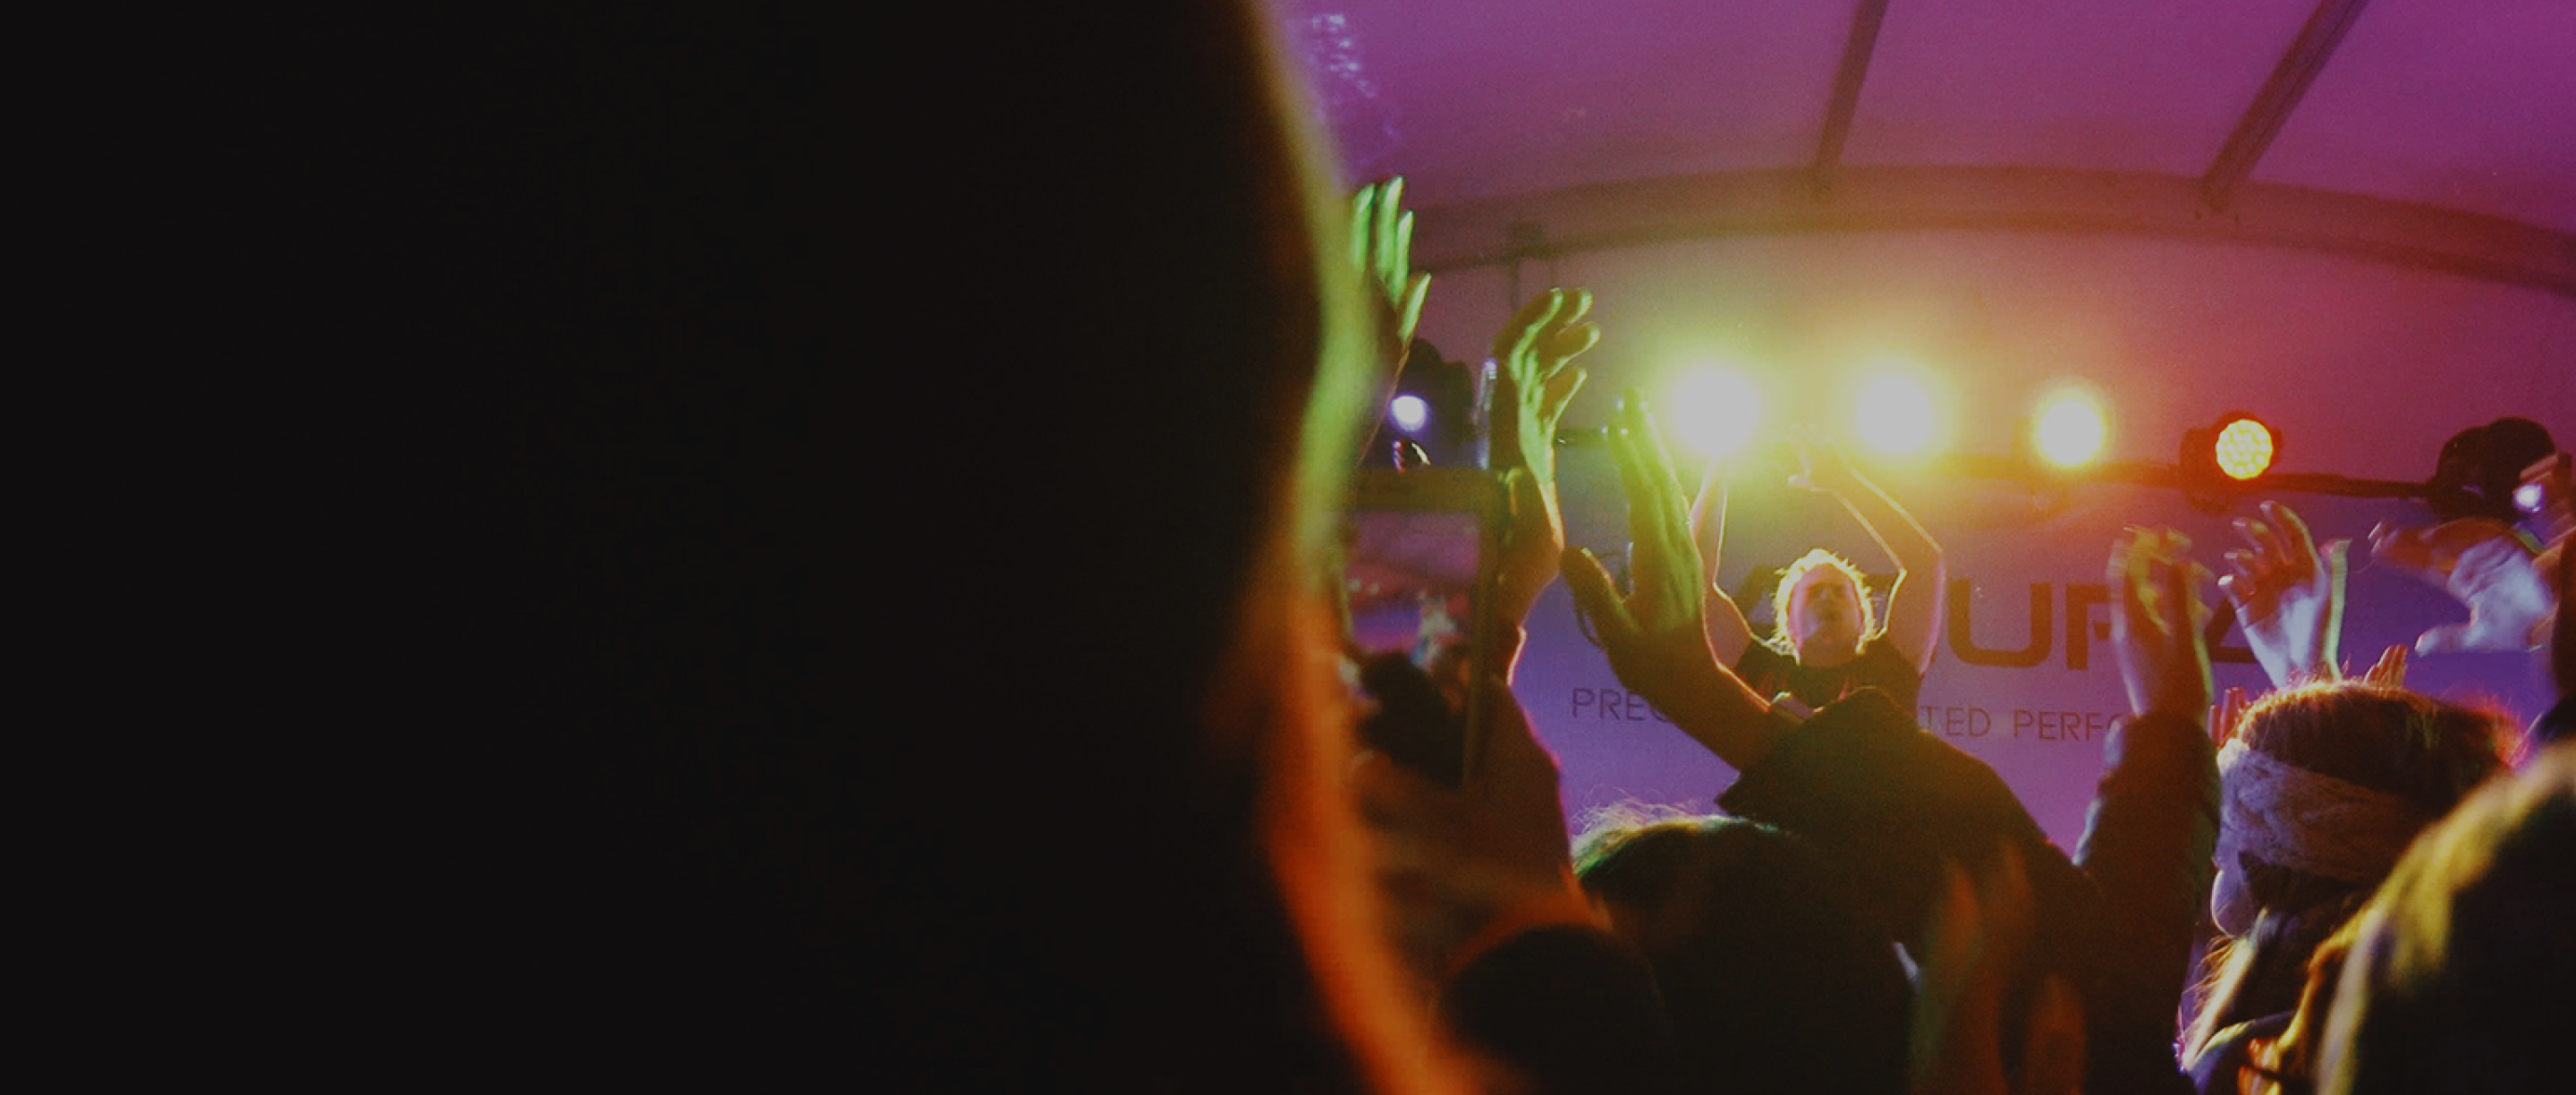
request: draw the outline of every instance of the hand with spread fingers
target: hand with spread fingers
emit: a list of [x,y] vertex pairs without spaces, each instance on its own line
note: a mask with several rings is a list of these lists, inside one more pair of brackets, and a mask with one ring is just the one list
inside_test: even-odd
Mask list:
[[2208,572],[2188,559],[2189,539],[2172,530],[2128,529],[2114,542],[2105,581],[2117,592],[2112,615],[2113,642],[2134,715],[2159,712],[2196,721],[2209,714],[2213,686],[2203,630],[2213,612],[2199,592]]
[[1716,660],[1704,627],[1702,571],[1681,486],[1654,423],[1640,398],[1633,393],[1624,398],[1610,432],[1610,443],[1627,499],[1631,540],[1630,591],[1622,595],[1596,556],[1579,549],[1566,554],[1563,570],[1578,607],[1592,625],[1619,679],[1729,764],[1742,770],[1764,755],[1779,731],[1763,718],[1770,706]]
[[2440,625],[2423,632],[2414,646],[2419,655],[2487,651],[2520,651],[2538,646],[2557,606],[2557,595],[2530,546],[2508,524],[2491,518],[2462,518],[2428,529],[2379,526],[2370,533],[2374,560],[2395,567],[2446,590],[2471,611],[2468,622]]
[[1589,375],[1571,362],[1599,341],[1599,329],[1586,319],[1593,301],[1588,291],[1552,289],[1528,301],[1495,339],[1492,352],[1498,367],[1491,407],[1491,467],[1503,474],[1511,490],[1513,516],[1506,542],[1496,606],[1496,626],[1518,626],[1557,573],[1565,536],[1555,483],[1554,436],[1568,406]]
[[2233,526],[2249,547],[2226,553],[2233,572],[2219,580],[2253,651],[2274,686],[2285,686],[2314,679],[2339,680],[2338,658],[2349,542],[2338,539],[2318,550],[2303,520],[2287,507],[2267,501],[2260,504],[2261,520],[2236,519]]

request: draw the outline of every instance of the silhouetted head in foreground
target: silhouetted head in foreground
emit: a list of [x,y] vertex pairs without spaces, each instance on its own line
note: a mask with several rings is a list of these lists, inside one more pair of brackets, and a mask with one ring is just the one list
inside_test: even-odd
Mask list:
[[1846,877],[1799,838],[1760,824],[1722,817],[1660,816],[1634,810],[1613,812],[1596,821],[1577,849],[1576,868],[1585,890],[1610,910],[1616,932],[1647,957],[1665,999],[1685,1074],[1709,1091],[1898,1092],[1904,1088],[1911,989],[1889,937],[1864,916]]
[[2418,842],[2361,914],[2351,953],[2343,967],[2318,1062],[2319,1091],[2325,1095],[2381,1095],[2437,1091],[2534,1093],[2565,1090],[2569,1069],[2568,1033],[2576,1030],[2576,829],[2576,742],[2551,746],[2518,775],[2483,790]]

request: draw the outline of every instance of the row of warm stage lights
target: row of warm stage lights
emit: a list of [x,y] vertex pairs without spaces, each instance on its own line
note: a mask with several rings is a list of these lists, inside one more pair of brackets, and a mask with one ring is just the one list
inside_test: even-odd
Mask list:
[[[1747,373],[1723,366],[1701,366],[1676,375],[1666,386],[1658,416],[1674,444],[1704,459],[1722,459],[1742,449],[1763,431],[1766,406],[1762,390]],[[1848,412],[1849,437],[1886,456],[1924,456],[1943,450],[1951,436],[1943,401],[1917,376],[1899,372],[1881,372],[1852,388]],[[2111,432],[2103,400],[2091,386],[2070,380],[2052,386],[2038,399],[2029,418],[2031,450],[2050,465],[2072,469],[2092,463],[2105,453]]]
[[[1657,415],[1669,440],[1705,461],[1726,458],[1752,441],[1763,430],[1764,402],[1760,388],[1744,372],[1720,366],[1703,366],[1679,374],[1668,384]],[[1929,387],[1914,376],[1888,371],[1872,378],[1858,388],[1850,412],[1851,437],[1887,456],[1924,456],[1938,451],[1948,439],[1941,404]],[[2108,413],[2096,388],[2078,379],[2049,385],[2034,403],[2028,420],[2030,452],[2046,464],[2065,470],[2080,469],[2102,458],[2110,437]],[[2277,445],[2269,428],[2249,417],[2232,416],[2217,427],[2212,442],[2214,462],[2228,477],[2244,481],[2262,474],[2271,464]],[[1430,407],[1417,396],[1405,395],[1392,407],[1397,426],[1409,433],[1418,432],[1429,419]]]

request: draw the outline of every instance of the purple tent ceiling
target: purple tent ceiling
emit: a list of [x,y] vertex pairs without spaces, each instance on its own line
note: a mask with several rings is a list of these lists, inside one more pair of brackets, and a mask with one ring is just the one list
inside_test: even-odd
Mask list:
[[[2251,165],[2249,182],[2325,190],[2496,217],[2566,233],[2576,231],[2576,5],[2560,0],[2168,0],[2154,4],[1993,0],[1708,3],[1703,0],[1281,0],[1354,174],[1405,173],[1419,207],[1638,179],[1809,167],[1820,158],[1841,74],[1859,76],[1836,163],[2080,169],[2198,178],[2209,172],[2279,69],[2304,88]],[[1877,15],[1875,41],[1848,66],[1856,23]],[[2326,43],[2302,40],[2312,20],[2342,21]]]
[[[1865,351],[1907,354],[1936,365],[1991,424],[2057,375],[2084,375],[2110,389],[2122,420],[2120,456],[2170,459],[2175,437],[2231,404],[2260,410],[2290,430],[2298,469],[2413,480],[2452,431],[2513,413],[2576,436],[2576,3],[2569,0],[1738,0],[1274,0],[1352,177],[1404,175],[1420,219],[1415,258],[1441,275],[1423,330],[1451,353],[1481,345],[1523,292],[1550,282],[1595,288],[1606,333],[1593,387],[1654,383],[1667,367],[1718,348],[1758,364],[1783,388],[1829,386]],[[1594,421],[1601,408],[1579,400],[1572,419]]]

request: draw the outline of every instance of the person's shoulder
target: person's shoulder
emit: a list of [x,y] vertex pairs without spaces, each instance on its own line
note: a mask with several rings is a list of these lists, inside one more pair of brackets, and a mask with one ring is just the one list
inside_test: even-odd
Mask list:
[[1884,663],[1901,666],[1908,675],[1920,675],[1911,658],[1896,647],[1883,629],[1865,640],[1855,663]]
[[1767,639],[1757,637],[1747,645],[1737,660],[1736,666],[1740,676],[1744,671],[1796,665],[1795,656],[1780,649]]

